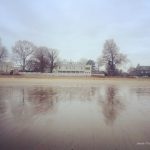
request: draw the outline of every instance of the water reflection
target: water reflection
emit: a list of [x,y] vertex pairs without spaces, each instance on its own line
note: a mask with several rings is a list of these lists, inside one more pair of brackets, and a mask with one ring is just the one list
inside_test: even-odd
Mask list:
[[1,114],[5,113],[6,109],[5,100],[4,102],[5,97],[5,93],[6,94],[3,89],[4,88],[0,88],[0,114]]
[[8,104],[7,114],[8,112],[10,113],[13,120],[16,121],[17,121],[21,122],[22,120],[20,121],[20,119],[21,119],[25,120],[23,122],[23,124],[26,120],[27,122],[30,117],[30,113],[31,114],[28,108],[28,105],[26,101],[27,99],[27,95],[26,88],[22,87],[18,88],[20,87],[14,88],[12,87],[8,90],[10,91],[9,93],[8,102],[7,106]]
[[[92,87],[83,87],[85,88],[77,87],[56,88],[48,87],[31,87],[27,88],[23,87],[17,88],[9,88],[0,90],[0,113],[3,113],[7,111],[11,111],[12,115],[17,119],[21,117],[30,118],[30,116],[36,115],[37,113],[41,113],[56,112],[56,107],[59,102],[72,101],[84,101],[82,102],[91,101],[95,101],[99,99],[103,99],[100,104],[102,108],[103,116],[104,114],[106,124],[112,124],[122,110],[125,108],[121,96],[119,96],[118,89],[112,85],[101,91],[100,88]],[[99,93],[104,91],[105,95],[101,96]],[[7,100],[12,99],[10,103],[6,105]],[[6,97],[7,94],[7,98]]]
[[54,111],[55,110],[55,106],[57,102],[57,89],[52,88],[36,87],[37,88],[29,89],[28,90],[28,101],[31,102],[32,105],[34,105],[34,110],[35,108],[36,113],[42,113],[50,111]]
[[72,101],[76,100],[83,101],[87,102],[85,101],[90,101],[92,100],[94,95],[95,95],[96,89],[95,87],[62,87],[64,88],[59,88],[57,89],[59,94],[58,95],[58,99],[60,99],[64,101]]
[[[150,119],[142,116],[149,116],[150,114],[149,107],[150,101],[146,100],[150,97],[148,95],[137,98],[137,94],[142,95],[145,90],[143,87],[137,92],[132,92],[132,87],[126,87],[115,85],[105,84],[107,85],[92,86],[89,85],[82,87],[82,85],[66,87],[52,86],[40,86],[18,87],[13,86],[11,87],[0,87],[0,149],[38,149],[39,147],[44,150],[45,149],[61,150],[62,149],[68,150],[72,149],[83,150],[81,149],[89,150],[93,149],[97,150],[102,149],[121,149],[125,147],[124,149],[137,149],[136,143],[140,141],[148,141],[150,133]],[[144,103],[139,103],[138,99],[145,99]],[[145,93],[149,93],[148,87]],[[137,86],[136,89],[140,89]]]
[[102,111],[104,115],[106,124],[110,125],[114,123],[114,122],[121,112],[125,107],[125,106],[121,98],[121,96],[119,96],[118,89],[116,87],[112,86],[108,87],[107,86],[105,98],[103,102],[102,103]]
[[150,96],[150,88],[148,87],[139,87],[137,88],[132,88],[131,91],[132,92],[136,93],[138,96]]
[[56,87],[8,87],[2,88],[1,86],[0,95],[0,113],[3,113],[8,111],[12,113],[12,115],[13,115],[20,118],[21,117],[26,115],[29,114],[43,113],[56,111],[56,106],[59,101],[63,102],[68,101],[82,101],[84,102],[94,100],[94,96],[96,95],[96,91],[97,91],[95,87],[83,87],[85,88],[79,87],[66,87],[62,88]]

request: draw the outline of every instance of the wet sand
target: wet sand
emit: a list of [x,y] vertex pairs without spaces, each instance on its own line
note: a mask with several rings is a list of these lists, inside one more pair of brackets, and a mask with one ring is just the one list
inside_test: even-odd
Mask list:
[[130,86],[135,85],[139,86],[142,85],[149,86],[150,84],[150,78],[104,78],[86,77],[59,77],[39,78],[33,77],[35,78],[25,77],[13,77],[5,76],[7,77],[0,76],[0,85],[4,85],[2,86],[9,85],[13,85],[17,86],[22,85],[26,86],[37,85],[41,85],[46,86],[55,84],[56,85],[58,84],[59,86],[63,85],[64,86],[70,86],[70,84],[75,85],[82,84],[83,86],[88,84],[91,85],[99,86],[99,84],[121,84],[123,85],[130,84]]
[[150,150],[150,79],[105,78],[100,79],[96,78],[52,78],[48,79],[40,78],[8,78],[0,78],[0,149],[5,150],[83,150]]

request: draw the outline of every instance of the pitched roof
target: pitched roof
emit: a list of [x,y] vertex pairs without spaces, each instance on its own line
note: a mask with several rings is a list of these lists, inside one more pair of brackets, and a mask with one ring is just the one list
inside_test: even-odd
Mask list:
[[150,66],[137,66],[136,69],[141,70],[150,70]]

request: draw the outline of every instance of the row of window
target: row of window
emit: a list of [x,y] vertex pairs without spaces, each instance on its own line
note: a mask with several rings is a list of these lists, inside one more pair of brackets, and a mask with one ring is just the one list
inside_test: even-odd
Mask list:
[[145,74],[150,73],[150,71],[141,71],[141,73],[147,73]]
[[58,73],[90,73],[90,72],[78,71],[58,71]]
[[63,68],[68,69],[78,69],[85,70],[83,69],[87,70],[90,70],[90,67],[57,67],[60,69],[65,69]]

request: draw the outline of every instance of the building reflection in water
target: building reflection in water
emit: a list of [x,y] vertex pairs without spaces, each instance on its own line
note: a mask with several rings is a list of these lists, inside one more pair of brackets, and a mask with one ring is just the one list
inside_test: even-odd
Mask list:
[[59,93],[58,95],[58,99],[61,99],[62,102],[62,100],[65,101],[80,101],[85,102],[93,100],[93,96],[95,95],[95,87],[64,87],[62,88],[58,88]]
[[121,96],[120,96],[117,88],[113,86],[109,86],[109,88],[108,86],[105,93],[104,102],[103,100],[101,104],[102,106],[102,111],[105,118],[105,123],[108,125],[112,125],[117,118],[121,112],[121,111],[125,109],[125,106],[122,100],[123,100]]
[[[139,100],[144,99],[149,99],[150,95],[150,87],[134,87],[133,89],[133,86],[130,90],[130,93],[133,95],[138,97],[138,99],[141,99]],[[144,98],[139,98],[142,97]]]

